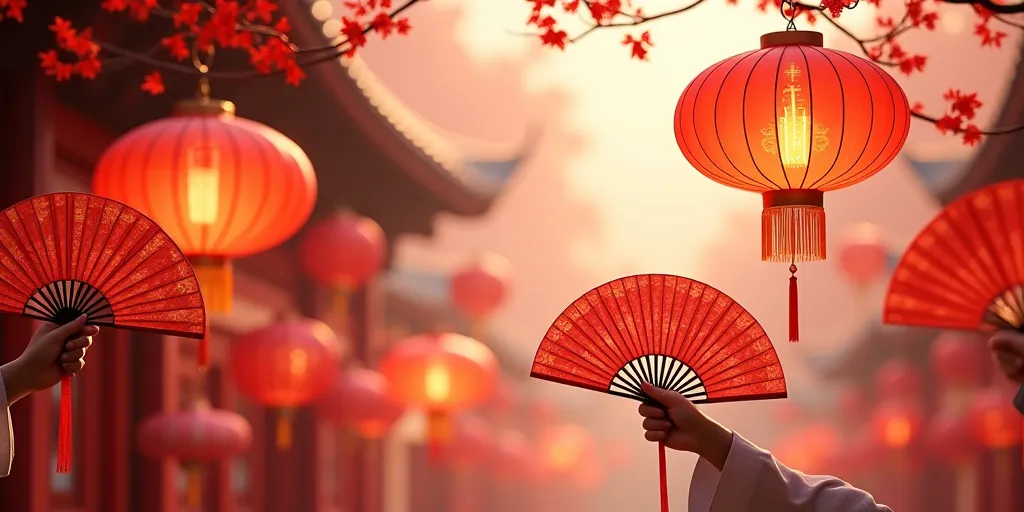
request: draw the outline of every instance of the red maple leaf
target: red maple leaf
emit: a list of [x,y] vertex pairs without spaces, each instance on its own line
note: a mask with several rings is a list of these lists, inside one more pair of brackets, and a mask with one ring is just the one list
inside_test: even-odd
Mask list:
[[972,147],[981,141],[982,136],[981,131],[977,126],[972,124],[968,124],[964,129],[962,136],[962,139],[965,144]]
[[631,57],[640,60],[647,60],[648,49],[654,44],[651,41],[649,31],[644,31],[639,38],[635,38],[631,35],[626,35],[622,44],[630,47]]
[[23,11],[27,5],[27,0],[0,0],[0,8],[4,9],[3,15],[0,15],[0,20],[4,19],[4,17],[15,20],[19,23],[25,22],[24,21]]
[[102,9],[108,12],[122,12],[128,9],[129,4],[129,0],[104,0],[100,5]]
[[255,0],[251,11],[247,15],[247,19],[251,21],[259,20],[265,23],[270,23],[273,18],[273,13],[279,8],[275,0]]
[[365,46],[367,40],[364,33],[364,26],[357,21],[346,17],[342,17],[343,25],[340,33],[346,38],[349,44],[350,48],[346,54],[348,56],[354,56],[358,48]]
[[376,33],[380,34],[382,39],[387,39],[392,33],[395,28],[395,24],[387,12],[382,11],[377,14],[371,23],[373,29]]
[[165,87],[162,78],[162,76],[159,71],[153,71],[144,77],[143,82],[140,88],[144,91],[154,96],[162,94],[165,92]]
[[288,61],[285,66],[286,82],[288,85],[298,86],[307,76],[303,69],[292,59]]
[[190,2],[181,2],[177,10],[172,16],[173,23],[175,28],[189,27],[195,30],[202,10],[202,4]]
[[163,38],[161,41],[162,46],[167,49],[171,56],[177,60],[181,61],[191,56],[191,50],[186,42],[182,33],[179,33],[172,36]]
[[837,18],[841,15],[842,11],[846,6],[846,2],[843,0],[821,0],[821,8],[827,10],[832,18]]
[[408,18],[405,17],[395,20],[395,28],[396,32],[400,35],[407,35],[412,28]]
[[562,30],[557,30],[550,26],[548,29],[539,36],[544,46],[549,46],[556,47],[563,50],[568,40],[568,37],[566,32]]
[[947,114],[937,120],[935,124],[937,128],[941,133],[945,134],[949,132],[959,132],[961,128],[962,122],[959,117],[953,116]]
[[73,65],[73,71],[83,78],[88,79],[95,79],[102,67],[102,63],[94,54],[85,58],[83,58]]

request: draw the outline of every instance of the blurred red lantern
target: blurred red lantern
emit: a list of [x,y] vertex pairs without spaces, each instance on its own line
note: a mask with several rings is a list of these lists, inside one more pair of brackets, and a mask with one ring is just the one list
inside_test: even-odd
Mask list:
[[498,379],[499,369],[497,359],[490,349],[475,339],[455,333],[445,333],[414,336],[401,341],[390,348],[379,363],[380,372],[391,382],[390,392],[397,401],[407,407],[425,409],[428,415],[427,436],[432,455],[438,457],[440,447],[449,442],[453,436],[450,413],[477,406],[491,397]]
[[807,473],[818,473],[827,469],[826,464],[832,459],[840,444],[840,435],[832,425],[818,423],[802,428],[782,440],[773,452],[780,461],[791,467]]
[[210,408],[206,401],[198,402],[191,410],[159,414],[146,419],[138,426],[137,437],[140,453],[155,459],[175,459],[181,463],[188,476],[188,502],[192,508],[198,507],[201,502],[201,466],[205,463],[221,462],[245,452],[252,443],[252,430],[245,418],[231,411]]
[[335,308],[342,320],[348,316],[347,300],[351,292],[365,285],[381,271],[387,256],[387,239],[381,227],[371,219],[357,215],[349,211],[341,211],[319,222],[306,232],[299,247],[300,261],[307,275],[316,282],[331,289],[335,299]]
[[871,431],[865,430],[847,438],[848,442],[844,446],[845,455],[843,462],[848,472],[852,474],[860,474],[864,472],[869,471],[877,464],[879,458],[879,443]]
[[391,397],[388,390],[389,383],[385,377],[377,372],[362,368],[352,368],[342,372],[336,377],[332,386],[316,401],[315,409],[319,418],[339,426],[352,429],[365,439],[378,439],[384,436],[403,413],[401,406]]
[[969,413],[970,417],[971,429],[976,440],[985,447],[992,450],[1006,450],[1020,445],[1022,441],[1021,416],[1012,403],[1013,395],[1001,386],[994,386],[977,393],[972,402]]
[[557,422],[559,417],[557,408],[552,404],[542,399],[534,399],[529,406],[529,413],[530,419],[536,428],[542,428],[550,426]]
[[915,367],[905,360],[901,359],[893,359],[887,361],[880,366],[875,375],[875,383],[876,393],[884,399],[901,400],[919,398],[922,386],[920,376]]
[[492,431],[484,420],[476,415],[463,413],[454,418],[453,425],[453,439],[443,450],[443,459],[451,466],[457,468],[467,468],[483,464],[489,460],[490,455],[493,450]]
[[923,414],[918,406],[905,401],[892,400],[879,403],[873,411],[871,417],[871,425],[875,438],[879,444],[890,449],[899,450],[908,448],[918,441],[924,425]]
[[633,451],[625,439],[613,439],[605,442],[605,447],[606,459],[608,463],[608,467],[619,469],[629,467],[633,462]]
[[545,466],[555,473],[569,474],[586,460],[589,460],[596,448],[596,444],[591,434],[583,428],[572,424],[564,424],[547,428],[541,432],[540,443]]
[[511,265],[505,259],[493,254],[485,254],[472,264],[456,272],[451,281],[450,289],[451,299],[458,309],[474,322],[474,335],[481,338],[481,321],[499,308],[507,297],[511,274]]
[[342,356],[342,346],[335,334],[325,323],[309,318],[283,321],[252,332],[234,342],[230,350],[229,367],[239,391],[255,402],[267,407],[278,409],[277,438],[278,447],[282,449],[290,448],[292,439],[291,422],[295,408],[311,403],[328,390],[339,373]]
[[529,443],[524,433],[513,430],[504,430],[498,434],[494,452],[495,459],[492,468],[495,475],[501,480],[525,480],[528,476],[528,467],[530,462]]
[[209,311],[226,312],[231,311],[232,287],[231,260],[266,250],[285,242],[305,223],[312,211],[317,195],[316,177],[309,159],[299,146],[282,134],[265,125],[235,116],[233,103],[203,98],[178,102],[173,117],[156,120],[133,129],[112,143],[99,159],[93,178],[93,189],[96,194],[123,202],[150,217],[166,231],[193,263],[202,288],[205,304]]
[[802,406],[791,400],[784,400],[772,404],[772,416],[775,421],[788,425],[793,425],[803,423],[805,416]]
[[593,454],[586,456],[574,469],[570,474],[570,481],[576,488],[589,494],[599,490],[606,483],[607,477],[607,470]]
[[868,223],[861,223],[852,226],[848,229],[841,241],[839,252],[839,264],[843,275],[858,287],[864,287],[870,285],[878,280],[886,273],[888,262],[888,250],[881,230],[878,226]]
[[987,351],[982,341],[963,333],[944,332],[938,336],[931,347],[930,360],[933,370],[943,382],[958,388],[969,388],[979,386],[984,376],[984,371],[987,358]]
[[925,435],[926,445],[929,452],[935,457],[953,466],[971,462],[976,457],[978,445],[973,436],[967,419],[961,415],[945,413],[933,416],[929,422]]
[[518,399],[516,389],[506,380],[499,380],[491,397],[487,405],[496,412],[500,414],[505,414],[511,411],[515,406]]

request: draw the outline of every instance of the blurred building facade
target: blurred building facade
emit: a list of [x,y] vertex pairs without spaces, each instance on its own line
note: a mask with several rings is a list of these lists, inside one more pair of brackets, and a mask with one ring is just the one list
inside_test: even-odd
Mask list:
[[[76,380],[74,467],[69,475],[54,474],[58,395],[36,394],[12,407],[18,451],[11,477],[0,480],[0,501],[5,511],[168,512],[186,510],[184,478],[177,463],[144,459],[135,448],[135,425],[149,415],[177,409],[204,393],[214,406],[239,411],[253,426],[255,441],[245,458],[206,471],[203,511],[238,512],[346,511],[377,512],[384,510],[394,489],[420,502],[391,510],[449,510],[430,468],[424,468],[419,446],[397,443],[407,456],[389,456],[383,444],[352,440],[319,421],[305,408],[295,414],[295,444],[288,452],[275,448],[272,413],[240,397],[226,372],[227,345],[236,337],[292,313],[330,320],[325,295],[299,273],[295,239],[275,249],[235,262],[235,312],[211,319],[211,362],[205,376],[195,367],[196,342],[107,329],[96,341],[85,372]],[[404,234],[431,236],[434,217],[443,212],[472,218],[484,214],[514,174],[529,147],[510,148],[505,159],[477,158],[463,153],[402,106],[357,60],[346,65],[328,63],[309,69],[309,80],[297,89],[278,78],[213,82],[213,96],[235,102],[239,115],[270,125],[298,143],[312,160],[319,182],[319,199],[310,224],[344,206],[373,219],[384,229],[391,247]],[[62,1],[37,4],[23,25],[3,28],[2,45],[24,49],[4,56],[0,89],[4,103],[2,143],[6,160],[0,202],[8,205],[44,192],[89,191],[92,170],[103,149],[128,129],[170,114],[172,102],[191,95],[196,83],[189,77],[167,82],[168,94],[153,99],[138,91],[139,72],[110,73],[88,83],[58,85],[40,74],[36,54],[53,44],[45,25],[57,15],[96,27],[97,36],[128,48],[140,48],[153,26],[127,23],[106,24],[98,3]],[[354,295],[344,331],[356,364],[371,365],[395,334],[457,326],[450,315],[383,280]],[[325,46],[329,41],[305,2],[281,2],[294,28],[293,37],[300,46]],[[25,318],[0,318],[0,361],[16,358],[35,329]],[[404,474],[402,487],[384,490],[395,474]],[[483,501],[480,510],[500,510]]]

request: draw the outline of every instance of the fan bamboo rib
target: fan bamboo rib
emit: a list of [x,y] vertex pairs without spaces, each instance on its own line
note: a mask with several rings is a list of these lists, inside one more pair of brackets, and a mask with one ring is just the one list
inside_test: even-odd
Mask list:
[[32,198],[5,210],[0,217],[0,311],[20,314],[46,321],[65,323],[84,313],[88,315],[90,324],[123,327],[201,339],[205,333],[205,311],[198,283],[191,266],[176,245],[154,222],[135,210],[115,201],[87,194],[73,193],[55,193]]
[[752,315],[724,293],[703,283],[672,275],[648,274],[620,278],[595,288],[573,302],[556,319],[540,344],[531,373],[534,377],[640,400],[647,399],[640,388],[643,382],[682,393],[696,403],[782,398],[787,394],[783,371],[774,347],[765,332]]
[[919,233],[902,256],[893,273],[885,302],[883,318],[885,323],[953,329],[975,330],[1020,329],[1024,326],[1024,180],[1011,180],[998,183],[975,191],[950,204]]

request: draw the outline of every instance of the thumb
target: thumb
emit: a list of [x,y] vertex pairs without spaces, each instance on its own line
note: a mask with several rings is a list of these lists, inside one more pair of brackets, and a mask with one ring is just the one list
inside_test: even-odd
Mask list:
[[681,406],[691,405],[688,399],[679,393],[656,387],[648,383],[644,382],[642,385],[642,389],[649,397],[657,402],[664,407],[669,409]]
[[69,338],[81,331],[85,325],[88,318],[86,314],[82,314],[77,318],[69,323],[57,326],[51,323],[46,323],[39,329],[38,333],[49,336],[48,342],[63,343]]

